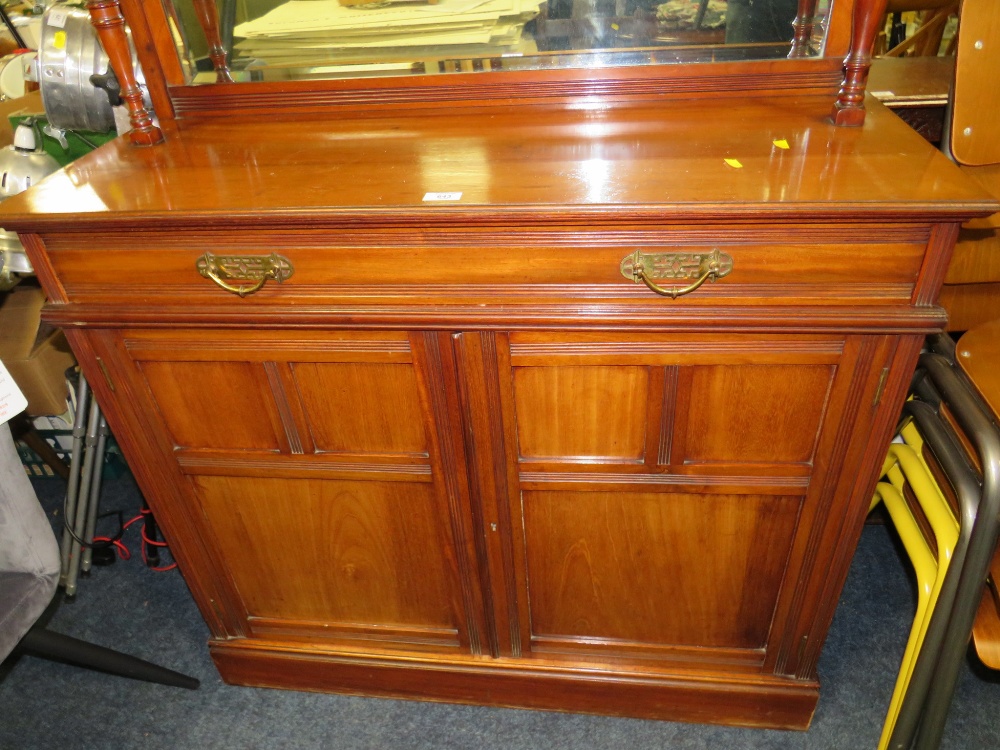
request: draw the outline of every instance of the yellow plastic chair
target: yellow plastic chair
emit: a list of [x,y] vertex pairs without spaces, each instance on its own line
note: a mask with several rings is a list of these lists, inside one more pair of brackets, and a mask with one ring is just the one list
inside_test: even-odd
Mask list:
[[[917,608],[878,747],[883,750],[887,747],[929,625],[959,533],[959,526],[920,452],[923,441],[913,424],[908,424],[902,429],[904,444],[892,443],[883,467],[883,480],[877,484],[871,507],[883,503],[891,518],[914,569],[918,586]],[[904,488],[907,484],[911,488],[934,533],[937,555],[933,552],[904,495]]]

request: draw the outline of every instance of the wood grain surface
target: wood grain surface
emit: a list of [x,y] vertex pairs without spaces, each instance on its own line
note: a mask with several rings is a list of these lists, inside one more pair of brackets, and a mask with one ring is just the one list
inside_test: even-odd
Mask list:
[[[247,227],[453,227],[466,223],[564,226],[581,220],[595,229],[609,220],[635,227],[674,220],[816,218],[934,217],[966,218],[991,213],[995,202],[887,110],[871,105],[868,128],[840,129],[829,123],[825,97],[762,100],[687,100],[662,107],[532,108],[530,118],[517,108],[399,117],[344,118],[324,121],[320,130],[301,119],[179,123],[164,145],[136,150],[119,139],[88,155],[28,191],[5,200],[0,214],[6,228],[138,226],[217,228],[238,218]],[[458,201],[424,201],[433,192],[462,193]]]

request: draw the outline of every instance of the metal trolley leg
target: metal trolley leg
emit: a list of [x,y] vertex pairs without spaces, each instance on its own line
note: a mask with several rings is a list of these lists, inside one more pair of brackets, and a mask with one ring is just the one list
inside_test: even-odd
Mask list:
[[98,514],[105,453],[109,431],[106,421],[81,372],[79,381],[73,431],[73,441],[65,507],[64,530],[61,543],[61,565],[60,584],[64,587],[66,596],[76,595],[78,574],[90,571],[92,560],[92,543]]

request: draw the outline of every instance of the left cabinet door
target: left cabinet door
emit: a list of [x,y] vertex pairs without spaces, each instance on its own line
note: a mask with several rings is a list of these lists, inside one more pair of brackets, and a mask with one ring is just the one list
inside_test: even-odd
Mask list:
[[[184,331],[132,330],[104,339],[137,401],[129,411],[141,410],[159,460],[181,477],[182,492],[150,500],[189,504],[184,517],[194,519],[217,583],[224,580],[239,621],[226,627],[253,639],[326,643],[339,649],[391,649],[477,653],[480,638],[478,587],[472,574],[470,520],[462,486],[451,479],[462,448],[452,426],[442,357],[448,358],[447,339],[430,333],[374,332]],[[158,497],[157,487],[142,488]]]

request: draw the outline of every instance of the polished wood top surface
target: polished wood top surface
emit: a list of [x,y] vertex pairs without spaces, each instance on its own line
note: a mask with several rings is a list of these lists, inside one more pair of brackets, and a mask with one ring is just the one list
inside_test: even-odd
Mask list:
[[[242,219],[261,225],[285,225],[307,218],[312,225],[325,223],[428,225],[469,221],[561,224],[570,221],[679,221],[733,217],[862,220],[891,214],[894,219],[962,218],[996,211],[997,203],[880,104],[869,99],[870,115],[862,128],[837,128],[829,121],[827,97],[789,98],[779,100],[703,99],[639,106],[582,105],[574,110],[515,107],[376,118],[182,122],[167,130],[167,143],[142,149],[119,139],[3,204],[0,219],[6,228],[27,231],[103,223],[165,227]],[[462,193],[459,201],[427,201],[426,193]]]

